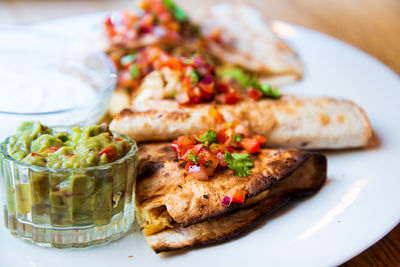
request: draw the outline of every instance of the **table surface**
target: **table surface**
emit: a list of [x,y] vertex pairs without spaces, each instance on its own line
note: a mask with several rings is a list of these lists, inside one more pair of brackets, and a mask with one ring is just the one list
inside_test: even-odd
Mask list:
[[[242,0],[252,5],[271,18],[278,19],[300,25],[325,33],[348,43],[362,50],[378,59],[400,75],[400,0],[355,0],[349,1],[327,0],[286,0],[274,1],[252,0]],[[61,17],[79,14],[131,7],[134,1],[130,0],[22,0],[2,0],[0,4],[0,24],[28,24]],[[400,225],[399,225],[376,244],[344,264],[345,267],[358,266],[400,266]],[[208,5],[221,1],[203,0],[176,0],[184,6],[191,6]],[[396,205],[399,203],[388,203]]]

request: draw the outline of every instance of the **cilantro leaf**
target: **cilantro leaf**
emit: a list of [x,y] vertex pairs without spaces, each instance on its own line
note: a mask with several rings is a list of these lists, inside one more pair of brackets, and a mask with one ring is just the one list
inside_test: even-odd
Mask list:
[[260,83],[256,75],[252,76],[240,68],[235,67],[233,68],[225,68],[219,71],[219,75],[224,78],[225,77],[233,79],[240,84],[242,88],[252,87],[257,89],[262,93],[264,97],[275,98],[275,99],[280,97],[280,95],[277,89],[273,89],[270,84],[264,83]]
[[197,83],[199,80],[199,78],[196,72],[194,70],[191,75],[191,80],[193,83]]
[[243,138],[244,137],[240,134],[233,134],[232,139],[233,142],[240,142]]
[[218,143],[217,134],[217,132],[210,130],[209,130],[199,138],[198,141],[203,142],[208,142],[208,145],[211,145],[215,143]]
[[251,174],[251,172],[250,168],[254,167],[254,162],[250,159],[249,154],[245,153],[233,153],[231,154],[227,149],[225,152],[224,159],[226,163],[227,163],[229,168],[235,170],[240,177],[244,177]]
[[191,163],[191,164],[195,165],[198,164],[199,158],[199,156],[191,152],[188,154],[188,158]]
[[140,74],[140,70],[138,66],[135,65],[131,65],[129,70],[130,74],[133,79],[138,79]]
[[225,77],[233,79],[238,82],[241,86],[241,87],[245,88],[249,86],[251,81],[251,79],[250,75],[249,75],[240,68],[234,67],[228,67],[230,68],[225,68],[221,70],[220,70],[218,74],[222,77]]
[[277,89],[272,89],[271,85],[266,83],[262,83],[264,84],[259,84],[258,89],[262,92],[264,96],[274,98],[279,98],[280,96],[280,95]]
[[175,4],[173,0],[162,0],[163,3],[167,8],[174,16],[178,21],[184,21],[188,20],[188,16],[185,11],[184,11],[179,7]]

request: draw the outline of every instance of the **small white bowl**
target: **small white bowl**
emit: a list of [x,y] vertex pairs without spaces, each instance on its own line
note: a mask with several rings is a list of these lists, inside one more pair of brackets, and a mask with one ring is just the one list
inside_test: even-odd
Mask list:
[[89,52],[78,47],[76,43],[66,37],[44,32],[27,27],[14,26],[8,27],[0,27],[0,99],[0,138],[3,139],[13,133],[18,125],[25,121],[38,120],[49,126],[66,125],[89,125],[97,122],[104,115],[112,93],[115,89],[117,78],[116,70],[113,64],[105,54],[99,51]]

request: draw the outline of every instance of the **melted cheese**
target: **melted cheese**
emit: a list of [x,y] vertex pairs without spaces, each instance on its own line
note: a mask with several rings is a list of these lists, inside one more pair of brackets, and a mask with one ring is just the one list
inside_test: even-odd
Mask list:
[[137,212],[138,215],[137,218],[142,228],[142,233],[147,236],[161,231],[167,228],[172,228],[174,227],[170,224],[173,220],[172,218],[167,211],[165,206],[159,206],[161,207],[153,208],[148,210],[140,211]]

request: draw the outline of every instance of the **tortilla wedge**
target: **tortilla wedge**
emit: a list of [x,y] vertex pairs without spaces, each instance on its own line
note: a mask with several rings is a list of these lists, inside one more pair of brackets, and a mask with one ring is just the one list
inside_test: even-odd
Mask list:
[[280,86],[287,83],[299,80],[303,75],[303,67],[296,53],[282,40],[271,30],[271,21],[263,16],[257,10],[246,4],[240,3],[231,3],[225,2],[213,6],[203,12],[196,13],[196,10],[191,14],[195,22],[201,25],[202,31],[205,36],[211,36],[218,31],[220,35],[217,41],[213,41],[213,38],[207,38],[207,46],[211,54],[226,64],[236,65],[258,74],[258,77],[264,82],[268,82],[274,86]]
[[115,116],[110,126],[112,130],[125,134],[140,142],[147,141],[158,141],[175,139],[182,135],[189,135],[197,133],[200,129],[213,129],[218,125],[208,113],[210,108],[214,107],[222,113],[226,121],[240,120],[253,133],[267,137],[266,147],[292,147],[306,149],[336,149],[362,147],[369,145],[372,135],[372,129],[369,121],[364,111],[351,101],[320,97],[300,97],[286,95],[277,100],[263,99],[258,101],[244,100],[234,105],[228,105],[212,103],[200,104],[194,106],[180,107],[174,100],[149,100],[138,103],[135,107],[123,110],[119,115]]
[[[256,155],[252,155],[255,165],[250,176],[244,177],[238,177],[232,169],[220,169],[207,181],[199,181],[188,177],[184,162],[179,162],[175,153],[167,143],[141,144],[139,160],[140,173],[137,184],[136,195],[138,220],[147,241],[156,253],[177,250],[189,247],[199,246],[221,242],[231,239],[247,231],[266,214],[270,213],[294,197],[312,194],[318,191],[326,180],[327,160],[322,154],[300,151],[292,149],[263,149]],[[234,204],[229,207],[222,206],[220,203],[224,196],[237,189],[246,190],[246,201],[243,206]]]

